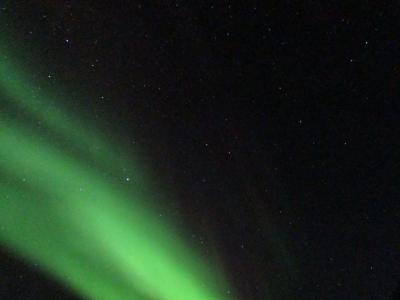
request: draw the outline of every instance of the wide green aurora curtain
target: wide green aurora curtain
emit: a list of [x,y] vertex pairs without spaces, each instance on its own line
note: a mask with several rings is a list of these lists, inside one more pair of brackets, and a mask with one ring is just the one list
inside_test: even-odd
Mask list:
[[[132,157],[130,149],[125,151],[120,139],[103,134],[96,123],[88,121],[80,115],[68,111],[65,106],[68,91],[59,94],[57,85],[50,88],[45,84],[46,74],[32,76],[32,64],[28,64],[29,54],[19,50],[11,33],[0,29],[0,243],[3,248],[49,274],[84,298],[95,299],[213,300],[222,299],[233,299],[230,290],[217,260],[204,257],[184,239],[185,231],[179,228],[177,220],[167,220],[159,215],[152,207],[158,201],[150,191],[156,187],[141,165],[139,157]],[[0,20],[1,28],[4,24],[4,20]]]

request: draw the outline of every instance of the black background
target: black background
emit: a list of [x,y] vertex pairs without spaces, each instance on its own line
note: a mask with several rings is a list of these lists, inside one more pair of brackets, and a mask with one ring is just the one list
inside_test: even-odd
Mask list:
[[[173,204],[165,206],[164,214],[174,216],[178,208],[185,226],[190,226],[194,243],[206,253],[211,245],[218,246],[233,292],[241,299],[390,299],[399,279],[400,261],[399,210],[399,150],[398,133],[400,68],[399,7],[386,2],[379,4],[364,3],[339,5],[335,2],[295,1],[242,1],[197,1],[31,1],[7,1],[0,14],[8,17],[8,25],[30,56],[25,63],[43,66],[38,72],[49,72],[49,84],[68,86],[71,107],[86,112],[89,118],[103,120],[109,133],[125,137],[126,143],[142,149],[142,157]],[[64,299],[73,295],[43,275],[3,251],[0,256],[0,297],[6,299]],[[73,96],[87,94],[85,102]]]

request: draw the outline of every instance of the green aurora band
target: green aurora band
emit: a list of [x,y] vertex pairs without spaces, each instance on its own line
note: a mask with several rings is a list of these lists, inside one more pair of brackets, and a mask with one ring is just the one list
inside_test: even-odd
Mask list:
[[156,213],[155,204],[159,199],[150,192],[153,188],[143,166],[121,149],[120,143],[115,143],[92,124],[76,114],[70,115],[56,99],[60,99],[56,92],[39,88],[40,84],[31,78],[25,68],[16,64],[5,47],[9,41],[0,40],[0,244],[9,251],[49,274],[84,298],[93,299],[212,300],[232,298],[226,294],[229,288],[217,259],[206,258],[186,241],[184,232],[175,224],[179,220],[168,220]]

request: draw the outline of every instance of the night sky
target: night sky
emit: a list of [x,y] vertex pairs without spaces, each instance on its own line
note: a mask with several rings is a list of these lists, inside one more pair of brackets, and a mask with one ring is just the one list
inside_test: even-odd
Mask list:
[[[245,1],[241,4],[234,1],[47,1],[0,1],[0,18],[7,18],[1,33],[11,35],[20,64],[30,66],[34,76],[44,76],[43,88],[62,87],[63,98],[70,110],[78,112],[88,120],[99,123],[105,134],[122,137],[127,149],[137,153],[164,199],[161,214],[171,218],[187,230],[191,244],[205,254],[216,249],[232,294],[239,300],[262,299],[393,299],[400,280],[400,237],[399,148],[400,74],[399,6],[386,3],[324,4],[313,1]],[[0,299],[79,299],[79,295],[34,266],[1,248],[0,255]]]

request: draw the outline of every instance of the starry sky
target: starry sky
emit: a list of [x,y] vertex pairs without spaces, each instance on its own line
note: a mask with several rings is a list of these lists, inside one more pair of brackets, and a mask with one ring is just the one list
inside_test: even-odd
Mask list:
[[[234,1],[90,1],[0,1],[1,36],[7,36],[7,45],[14,53],[17,64],[28,69],[40,89],[58,89],[63,105],[80,117],[83,124],[95,124],[105,136],[116,137],[127,152],[139,158],[157,191],[156,215],[170,219],[183,228],[191,246],[205,256],[218,255],[219,268],[230,286],[224,290],[226,297],[239,300],[258,299],[395,299],[400,279],[400,211],[398,174],[400,154],[398,139],[400,80],[399,6],[387,3],[324,4],[313,1],[248,1],[241,4]],[[80,299],[80,295],[38,268],[0,247],[0,299]],[[130,184],[131,176],[125,175],[121,184]],[[0,117],[13,117],[0,110]]]

